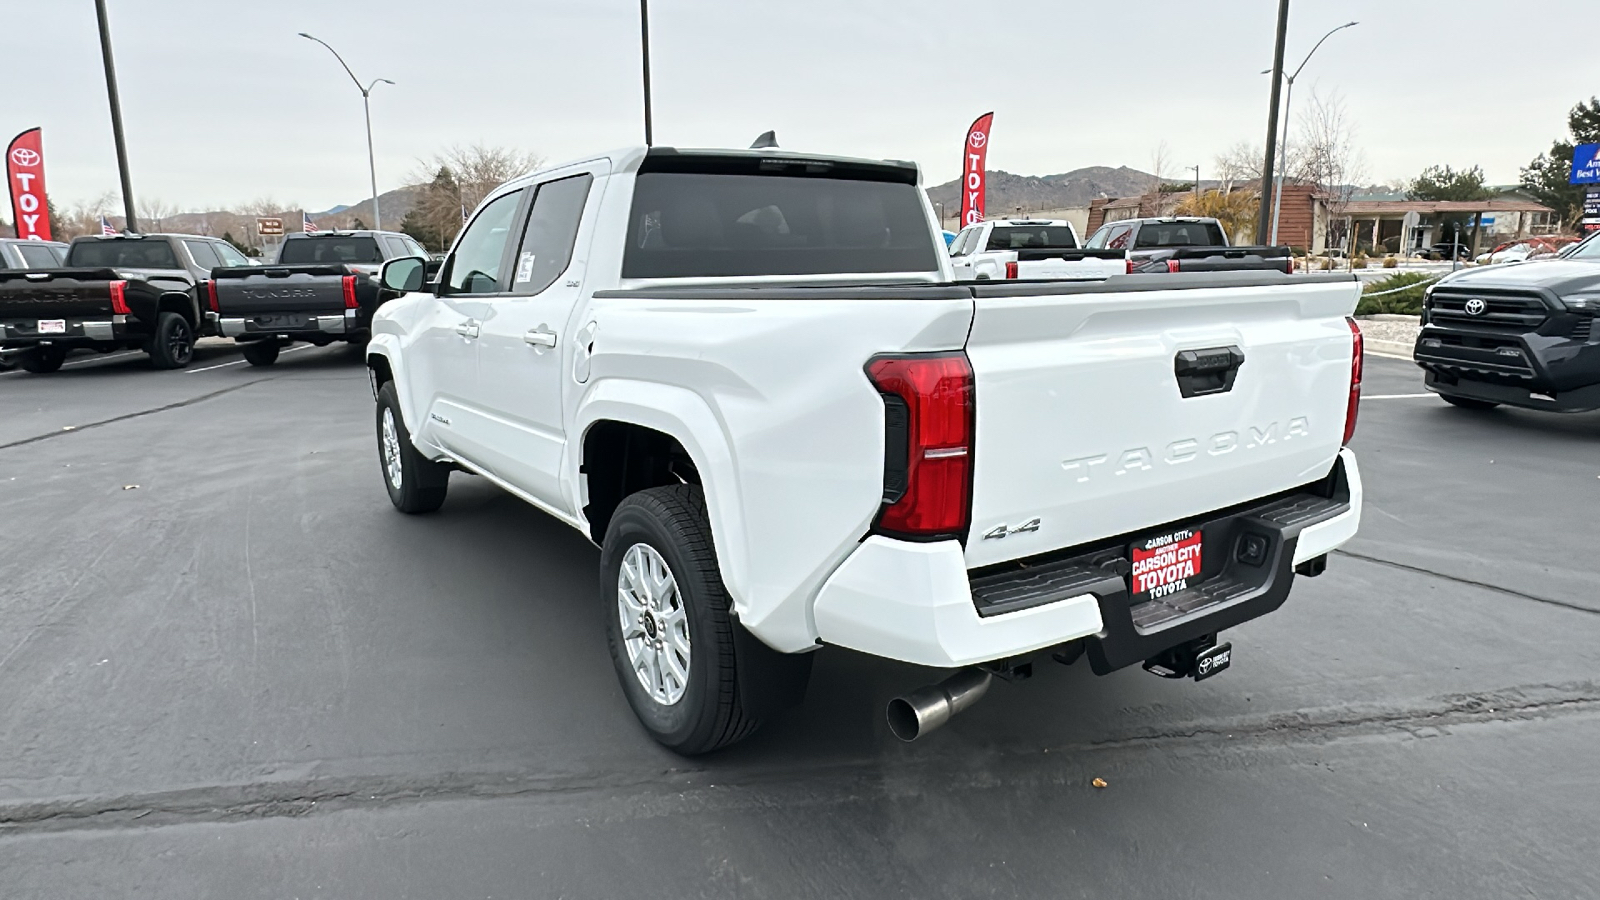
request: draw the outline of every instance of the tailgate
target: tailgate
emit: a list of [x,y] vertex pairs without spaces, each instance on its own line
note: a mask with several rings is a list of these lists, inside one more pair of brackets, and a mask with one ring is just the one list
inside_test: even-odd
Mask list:
[[0,319],[107,317],[112,314],[110,282],[120,278],[115,270],[104,268],[64,268],[47,270],[0,272]]
[[[1354,309],[1360,287],[1348,276],[1309,276],[1291,281],[1274,274],[1232,276],[1122,275],[1097,284],[976,286],[975,315],[967,347],[976,382],[973,506],[966,561],[975,567],[1145,531],[1305,484],[1327,474],[1341,445],[1349,389],[1352,337],[1345,319]],[[1243,355],[1228,389],[1217,389],[1218,370],[1179,379],[1176,369],[1210,368]]]
[[1267,270],[1291,273],[1291,263],[1290,250],[1286,247],[1262,247],[1205,248],[1184,248],[1175,252],[1171,258],[1177,262],[1180,272],[1189,273],[1232,271]]
[[224,316],[245,316],[267,313],[290,312],[341,314],[346,307],[343,280],[349,273],[344,266],[240,267],[215,269],[212,276],[216,291],[218,310]]

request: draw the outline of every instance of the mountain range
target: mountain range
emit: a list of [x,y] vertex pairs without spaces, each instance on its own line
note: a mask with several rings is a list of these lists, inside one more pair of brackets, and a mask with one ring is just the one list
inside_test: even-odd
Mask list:
[[[1018,175],[1000,170],[989,170],[986,189],[986,206],[991,216],[1004,215],[1020,207],[1026,210],[1046,210],[1085,206],[1098,197],[1124,197],[1142,194],[1154,188],[1155,175],[1125,166],[1116,168],[1093,166],[1053,175],[1037,176]],[[960,199],[960,183],[959,179],[926,188],[929,198],[936,204],[943,203],[948,215],[954,215]]]

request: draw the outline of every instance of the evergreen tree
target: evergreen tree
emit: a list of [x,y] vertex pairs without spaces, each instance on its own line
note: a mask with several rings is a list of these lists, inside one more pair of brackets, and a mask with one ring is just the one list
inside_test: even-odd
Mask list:
[[1476,166],[1458,172],[1447,166],[1431,166],[1410,183],[1407,192],[1408,199],[1438,201],[1474,201],[1487,199],[1493,194],[1485,186],[1485,177],[1480,167]]
[[1600,143],[1600,98],[1592,98],[1586,102],[1580,102],[1570,111],[1568,119],[1569,139],[1555,141],[1548,152],[1536,158],[1522,170],[1522,184],[1538,201],[1552,208],[1566,227],[1575,227],[1582,214],[1582,205],[1587,186],[1569,184],[1572,160],[1576,144]]

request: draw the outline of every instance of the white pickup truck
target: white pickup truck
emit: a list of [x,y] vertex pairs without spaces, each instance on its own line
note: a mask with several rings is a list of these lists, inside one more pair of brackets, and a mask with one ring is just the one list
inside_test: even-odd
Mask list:
[[1119,275],[1097,282],[955,284],[914,164],[759,151],[696,151],[654,147],[614,152],[539,171],[500,187],[476,211],[431,284],[419,258],[388,261],[380,280],[399,295],[375,313],[368,353],[382,472],[392,504],[410,514],[439,509],[452,471],[476,473],[584,533],[601,547],[601,590],[614,664],[628,700],[653,738],[681,753],[702,753],[746,737],[767,716],[802,699],[813,651],[824,643],[956,673],[889,704],[890,729],[909,740],[973,702],[996,677],[1021,678],[1037,654],[1068,663],[1084,655],[1098,674],[1138,663],[1166,677],[1209,677],[1231,661],[1219,632],[1281,606],[1297,573],[1314,576],[1358,527],[1362,485],[1347,443],[1355,420],[1363,354],[1351,314],[1360,288],[1348,275]]
[[1125,249],[1084,249],[1073,225],[1065,220],[1010,219],[985,221],[963,229],[951,243],[949,251],[955,279],[959,281],[1012,280],[1088,280],[1101,279],[1130,272]]

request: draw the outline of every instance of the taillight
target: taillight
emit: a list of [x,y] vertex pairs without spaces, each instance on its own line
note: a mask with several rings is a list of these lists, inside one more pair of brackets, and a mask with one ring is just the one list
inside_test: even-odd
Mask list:
[[1296,263],[1295,259],[1292,255],[1288,260],[1288,274],[1294,274],[1296,271]]
[[964,353],[875,358],[867,364],[868,377],[884,396],[886,411],[885,505],[879,515],[876,530],[893,535],[916,538],[964,536],[970,519],[975,396],[973,371]]
[[213,281],[206,281],[206,287],[209,306],[212,312],[220,313],[220,308],[216,283]]
[[1180,272],[1180,265],[1177,259],[1170,259],[1166,261],[1166,268],[1169,273],[1176,273]]
[[122,280],[114,280],[109,283],[110,298],[112,309],[115,314],[127,315],[132,313],[126,302],[126,282]]
[[1017,262],[1012,261],[1005,264],[1005,275],[1006,279],[1017,279],[1018,275],[1019,267]]
[[1353,436],[1356,427],[1360,398],[1364,356],[1364,338],[1358,324],[1353,318],[1347,317],[1347,323],[1352,335],[1352,355],[1349,393],[1343,437],[1343,444],[1347,445]]
[[1135,265],[1134,261],[1131,257],[1125,258],[1126,270],[1126,274],[1135,274]]
[[359,308],[356,293],[356,276],[350,275],[342,277],[342,285],[344,304],[346,309],[355,309]]

